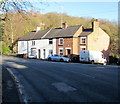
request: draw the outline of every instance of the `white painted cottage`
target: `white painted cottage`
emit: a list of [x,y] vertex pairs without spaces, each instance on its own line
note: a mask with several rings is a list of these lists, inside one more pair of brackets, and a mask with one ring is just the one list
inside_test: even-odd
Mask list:
[[26,54],[29,56],[27,57],[35,56],[40,59],[44,59],[48,57],[48,55],[51,55],[56,54],[56,39],[52,37],[55,35],[55,34],[61,30],[61,28],[55,28],[57,29],[42,30],[38,31],[34,31],[30,32],[19,39],[18,44],[18,54]]

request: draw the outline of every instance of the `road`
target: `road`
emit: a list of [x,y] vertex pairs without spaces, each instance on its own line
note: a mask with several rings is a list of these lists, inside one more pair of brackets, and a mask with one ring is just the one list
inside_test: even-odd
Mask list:
[[12,72],[17,78],[18,79],[21,86],[22,93],[26,95],[28,100],[31,102],[118,102],[119,100],[119,95],[118,91],[119,86],[118,81],[118,75],[120,70],[120,66],[116,66],[108,65],[105,66],[101,65],[86,64],[76,63],[53,62],[39,60],[18,58],[14,57],[1,56],[0,57],[2,57],[2,64],[7,67],[8,70],[12,71]]

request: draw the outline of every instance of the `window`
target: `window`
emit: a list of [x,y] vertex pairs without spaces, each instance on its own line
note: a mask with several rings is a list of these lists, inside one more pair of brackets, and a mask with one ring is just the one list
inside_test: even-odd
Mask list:
[[59,41],[59,45],[63,45],[63,38],[60,38]]
[[36,56],[36,48],[31,48],[31,56]]
[[49,44],[53,44],[53,39],[49,39]]
[[35,41],[32,41],[32,45],[35,45]]
[[81,37],[80,45],[81,44],[86,44],[86,37]]
[[59,49],[59,55],[62,56],[63,56],[63,49]]
[[53,50],[49,50],[49,55],[53,55]]

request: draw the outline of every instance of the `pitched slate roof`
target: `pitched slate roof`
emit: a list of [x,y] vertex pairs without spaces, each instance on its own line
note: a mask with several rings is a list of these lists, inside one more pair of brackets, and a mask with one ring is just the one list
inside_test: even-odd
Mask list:
[[48,30],[42,30],[35,33],[37,34],[33,35],[35,36],[30,39],[35,39],[33,40],[37,39],[41,39],[44,35],[48,33],[50,29],[46,29]]
[[[57,28],[45,30],[41,30],[37,32],[35,31],[30,32],[26,34],[18,40],[30,40],[45,39],[53,38],[68,37],[72,37],[81,26],[82,25],[78,25],[76,26],[72,26],[65,28]],[[84,34],[84,33],[85,32],[81,33]],[[81,37],[81,34],[80,35]]]
[[89,29],[84,29],[83,32],[78,36],[86,36],[92,33],[93,31],[93,29],[91,28]]
[[76,26],[72,26],[62,29],[61,30],[59,33],[54,35],[55,38],[60,37],[72,37],[81,26],[82,25],[78,25]]
[[43,36],[43,38],[46,38],[44,39],[49,38],[53,38],[63,29],[61,28],[53,28],[55,29],[51,29],[48,33],[47,35]]
[[40,39],[50,30],[41,30],[37,32],[35,31],[30,32],[21,37],[19,40],[20,41],[31,40]]
[[30,40],[31,38],[32,37],[33,37],[36,32],[37,31],[32,31],[22,36],[19,40],[22,41]]

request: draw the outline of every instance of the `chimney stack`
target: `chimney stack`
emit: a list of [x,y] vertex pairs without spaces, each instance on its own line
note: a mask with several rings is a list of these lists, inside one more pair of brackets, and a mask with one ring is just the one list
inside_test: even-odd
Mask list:
[[36,30],[37,33],[40,29],[41,31],[41,27],[37,27]]
[[98,19],[94,19],[92,23],[92,27],[93,31],[94,31],[98,30],[99,26],[99,22]]
[[67,23],[65,22],[61,24],[61,28],[67,28]]

